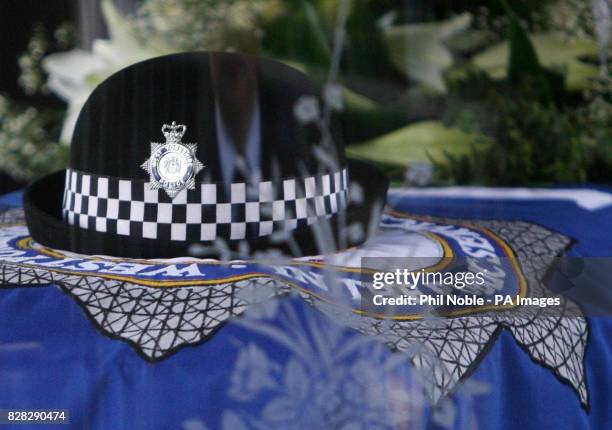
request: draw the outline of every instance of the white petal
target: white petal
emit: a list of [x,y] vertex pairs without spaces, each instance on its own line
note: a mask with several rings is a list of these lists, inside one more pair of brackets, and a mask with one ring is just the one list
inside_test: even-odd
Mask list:
[[157,56],[158,54],[144,48],[138,48],[128,45],[124,46],[114,40],[113,41],[98,39],[92,43],[92,50],[94,54],[100,58],[103,58],[115,71],[132,64]]
[[81,82],[64,79],[57,75],[50,75],[47,82],[47,85],[52,92],[65,101],[68,102],[73,98],[74,94],[79,93],[85,90],[86,86],[85,82],[81,81]]
[[84,81],[86,76],[94,73],[107,67],[107,65],[103,58],[98,57],[87,51],[76,49],[63,53],[52,54],[43,59],[43,66],[46,72],[52,76],[59,76],[63,80],[67,80],[79,82]]

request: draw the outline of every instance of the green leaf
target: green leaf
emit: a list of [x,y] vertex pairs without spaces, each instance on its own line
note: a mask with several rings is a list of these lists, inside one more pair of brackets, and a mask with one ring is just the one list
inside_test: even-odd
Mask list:
[[553,101],[552,82],[552,75],[547,74],[546,70],[541,66],[534,47],[528,35],[515,14],[508,6],[505,0],[501,0],[504,8],[509,19],[509,38],[510,48],[508,63],[508,81],[513,86],[521,86],[527,94],[547,103]]
[[[345,103],[350,108],[369,110],[376,110],[380,108],[379,104],[373,100],[347,87],[344,87],[342,92]],[[325,84],[326,74],[326,70],[314,67],[309,67],[302,63],[296,61],[283,59],[276,59],[279,61],[303,73],[307,74],[321,85]]]
[[[599,75],[598,66],[582,61],[587,58],[597,58],[599,47],[595,40],[587,37],[568,40],[567,36],[557,33],[541,33],[529,35],[540,64],[549,69],[559,69],[565,73],[565,89],[569,91],[579,91],[591,88],[593,82]],[[491,47],[472,58],[471,64],[474,68],[484,71],[493,79],[504,80],[508,77],[508,70],[509,42],[502,42]],[[457,76],[464,75],[460,71]]]
[[393,65],[408,78],[412,79],[440,92],[446,92],[446,87],[443,77],[444,72],[453,64],[453,57],[445,42],[452,37],[468,28],[471,21],[471,16],[468,12],[444,21],[427,23],[409,24],[394,26],[389,26],[384,29],[385,40]]
[[509,21],[509,33],[510,49],[508,67],[508,78],[510,82],[519,82],[526,76],[534,76],[539,75],[543,76],[544,72],[539,62],[534,48],[526,32],[523,28],[518,18],[503,1]]
[[319,14],[313,5],[308,1],[304,0],[302,3],[306,20],[309,30],[313,36],[321,51],[325,53],[328,59],[331,57],[331,50],[329,42],[331,38],[331,35],[327,26],[320,18]]
[[315,5],[305,0],[283,0],[283,12],[265,25],[262,43],[263,50],[269,56],[299,63],[325,66],[329,64],[331,36]]
[[[263,50],[268,56],[301,63],[307,65],[309,69],[313,67],[319,67],[327,71],[329,67],[333,40],[340,0],[283,0],[284,13],[265,25],[262,43]],[[345,43],[343,47],[341,64],[342,74],[345,80],[355,79],[360,80],[363,76],[381,80],[390,79],[404,84],[402,76],[391,66],[382,32],[377,23],[378,17],[375,6],[376,0],[349,0],[346,26]]]
[[403,78],[393,69],[389,56],[387,46],[384,39],[384,35],[379,23],[379,17],[374,8],[381,0],[350,0],[350,12],[346,26],[346,45],[343,54],[343,69],[345,78],[349,75],[373,77],[380,80],[397,80]]
[[379,109],[380,105],[371,99],[354,91],[349,88],[343,87],[343,97],[348,109],[375,110]]
[[469,154],[474,146],[480,146],[488,144],[488,140],[482,135],[467,133],[457,128],[448,127],[439,121],[422,121],[407,126],[367,142],[347,147],[347,155],[351,157],[360,158],[387,165],[401,167],[406,167],[410,162],[419,161],[431,161],[446,163],[447,155],[458,156]]
[[[317,0],[315,3],[320,16],[324,21],[329,29],[333,29],[336,25],[337,19],[337,15],[343,0]],[[348,11],[350,16],[352,4],[351,0],[348,0]]]

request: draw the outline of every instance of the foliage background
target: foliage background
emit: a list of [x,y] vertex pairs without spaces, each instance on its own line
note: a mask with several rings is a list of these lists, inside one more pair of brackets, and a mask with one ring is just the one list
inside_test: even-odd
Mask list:
[[[71,131],[78,111],[93,88],[109,74],[131,63],[166,53],[198,49],[238,51],[270,56],[297,67],[322,83],[329,82],[330,70],[337,74],[329,94],[341,109],[349,155],[377,162],[396,182],[412,184],[552,185],[562,183],[610,183],[612,176],[611,86],[608,50],[610,38],[611,0],[516,0],[436,1],[414,0],[264,0],[105,0],[89,2],[60,1],[51,6],[32,1],[2,3],[6,47],[14,51],[5,57],[0,82],[0,172],[21,184],[66,165]],[[344,43],[338,64],[333,64],[332,45],[342,35]],[[336,25],[346,18],[346,27]]]

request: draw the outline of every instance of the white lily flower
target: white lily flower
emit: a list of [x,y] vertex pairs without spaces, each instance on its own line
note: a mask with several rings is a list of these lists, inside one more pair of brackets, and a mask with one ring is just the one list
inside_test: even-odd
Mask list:
[[60,138],[61,142],[66,144],[70,141],[78,115],[83,105],[95,86],[88,81],[87,77],[98,73],[108,68],[107,63],[101,58],[87,51],[77,49],[64,53],[53,54],[44,59],[43,65],[49,76],[47,84],[48,88],[60,98],[68,103],[68,107]]
[[102,4],[105,19],[111,35],[111,40],[98,39],[93,42],[91,51],[80,49],[50,55],[44,59],[43,66],[48,75],[48,88],[68,104],[60,138],[61,143],[69,145],[78,116],[87,99],[100,82],[115,72],[131,64],[167,53],[162,51],[150,49],[142,44],[130,30],[130,23],[120,15],[111,1],[105,0]]
[[444,73],[453,63],[453,57],[450,50],[445,43],[456,35],[468,28],[472,19],[470,13],[464,13],[444,21],[396,25],[390,25],[392,16],[379,23],[384,26],[383,30],[391,61],[399,71],[408,77],[427,86],[440,93],[445,93],[447,89],[444,80]]

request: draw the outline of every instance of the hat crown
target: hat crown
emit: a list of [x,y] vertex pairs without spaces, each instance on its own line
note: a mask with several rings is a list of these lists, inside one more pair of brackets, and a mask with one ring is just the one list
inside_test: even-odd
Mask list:
[[[296,115],[296,105],[303,96],[316,104],[320,103],[320,89],[304,74],[286,65],[269,59],[230,53],[190,52],[159,57],[129,66],[106,79],[92,93],[80,113],[73,136],[70,168],[95,175],[147,180],[147,173],[139,167],[151,156],[151,144],[171,142],[195,145],[194,155],[205,167],[195,177],[195,183],[249,181],[248,175],[256,171],[260,179],[273,179],[299,177],[335,170],[344,165],[344,151],[339,130],[334,119],[330,127],[332,139],[324,144],[321,132],[316,120],[304,121]],[[320,149],[339,165],[335,169],[321,163]]]

